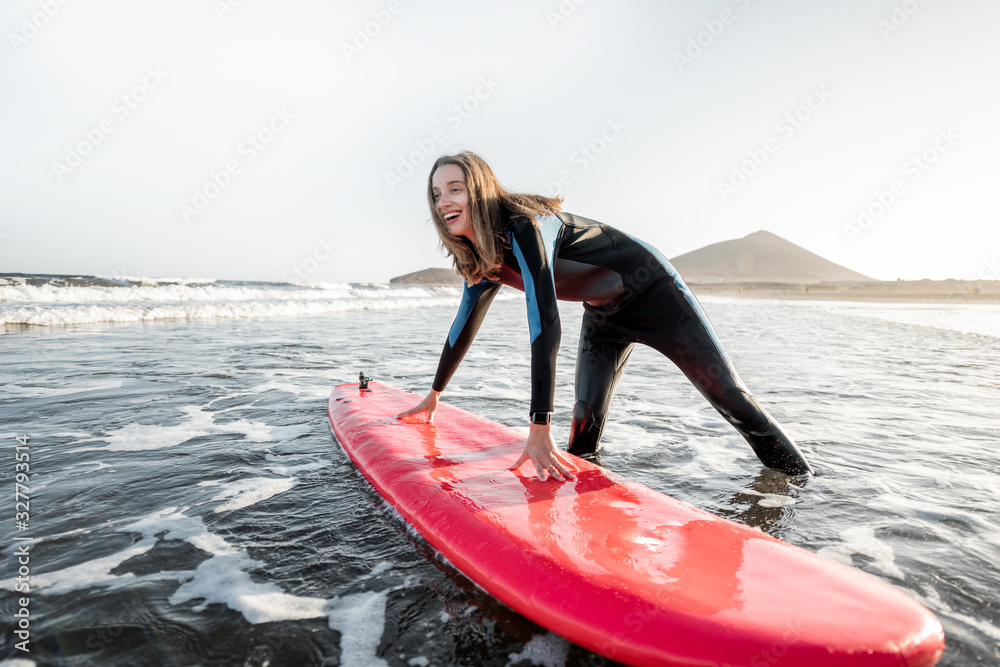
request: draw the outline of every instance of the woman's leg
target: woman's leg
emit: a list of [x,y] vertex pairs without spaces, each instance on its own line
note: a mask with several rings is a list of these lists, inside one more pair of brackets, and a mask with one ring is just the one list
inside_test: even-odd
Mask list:
[[721,415],[741,433],[764,465],[789,474],[803,474],[813,472],[796,444],[777,422],[759,404],[736,372],[728,356],[723,349],[712,326],[697,300],[676,273],[672,272],[647,290],[630,319],[637,332],[637,339],[661,352],[673,361]]
[[634,344],[620,341],[604,328],[605,317],[598,312],[587,309],[584,314],[577,359],[575,387],[576,402],[574,409],[568,449],[570,453],[585,458],[594,458],[597,452],[612,398]]

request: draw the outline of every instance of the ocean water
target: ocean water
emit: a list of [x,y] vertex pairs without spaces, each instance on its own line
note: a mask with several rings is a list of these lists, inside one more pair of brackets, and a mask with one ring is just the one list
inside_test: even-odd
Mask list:
[[[0,565],[0,665],[435,665],[558,666],[614,664],[544,630],[486,595],[437,556],[367,485],[331,435],[325,404],[334,384],[356,381],[358,372],[417,393],[427,391],[460,295],[456,288],[399,288],[380,285],[298,285],[192,280],[0,275],[0,407],[8,461],[0,469],[4,513]],[[934,610],[947,631],[943,666],[1000,664],[1000,416],[1000,308],[705,298],[703,304],[746,383],[798,441],[819,475],[802,483],[762,468],[749,448],[663,356],[637,347],[618,392],[605,436],[604,465],[652,488],[885,579]],[[523,295],[504,289],[443,400],[515,427],[525,427],[528,397],[528,336]],[[568,433],[581,306],[563,302],[555,422],[558,441]],[[30,453],[30,516],[23,531],[15,524],[15,445]],[[25,594],[30,602],[30,654],[17,649],[16,613]],[[28,545],[30,593],[16,593],[23,545]]]

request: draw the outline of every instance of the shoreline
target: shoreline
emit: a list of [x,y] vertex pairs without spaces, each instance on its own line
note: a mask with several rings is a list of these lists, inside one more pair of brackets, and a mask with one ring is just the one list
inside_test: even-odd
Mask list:
[[918,281],[887,281],[823,283],[689,282],[688,285],[697,296],[733,296],[745,298],[768,298],[806,300],[852,301],[894,303],[915,303],[964,305],[973,304],[1000,304],[1000,281],[945,280],[941,281],[922,280]]
[[[695,273],[686,277],[681,273],[686,283],[697,296],[733,296],[745,298],[767,298],[791,300],[850,301],[913,304],[1000,304],[1000,280],[932,279],[883,281],[879,280],[864,280],[820,281],[783,276],[760,280],[735,279]],[[391,278],[389,286],[438,286],[461,287],[463,282],[451,269],[431,268]]]

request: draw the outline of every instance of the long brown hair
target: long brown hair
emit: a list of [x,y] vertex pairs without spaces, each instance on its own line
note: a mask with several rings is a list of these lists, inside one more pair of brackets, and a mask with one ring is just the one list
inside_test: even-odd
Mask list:
[[[457,154],[440,156],[433,165],[428,178],[427,197],[433,223],[438,233],[441,246],[452,259],[455,270],[470,286],[484,277],[495,277],[502,263],[504,245],[503,222],[513,217],[525,216],[532,221],[536,215],[546,215],[548,211],[561,211],[562,197],[551,198],[540,195],[514,193],[503,188],[489,164],[475,152],[463,151]],[[456,164],[464,173],[469,202],[467,209],[477,243],[473,244],[464,238],[452,235],[438,211],[434,200],[432,179],[436,169],[447,164]]]

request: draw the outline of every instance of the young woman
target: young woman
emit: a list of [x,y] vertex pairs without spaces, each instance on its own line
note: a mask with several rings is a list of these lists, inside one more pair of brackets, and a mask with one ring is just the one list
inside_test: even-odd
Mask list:
[[524,451],[512,469],[531,459],[539,478],[571,479],[573,466],[556,446],[550,428],[554,394],[556,355],[562,337],[556,299],[583,301],[584,315],[576,368],[576,397],[568,450],[587,459],[596,455],[613,393],[635,342],[646,344],[670,358],[726,420],[744,436],[764,465],[793,475],[813,472],[794,442],[755,399],[736,372],[700,304],[668,261],[655,248],[610,226],[561,211],[562,199],[506,192],[487,163],[473,152],[439,157],[431,169],[427,193],[431,214],[442,244],[466,284],[459,312],[448,334],[430,393],[415,407],[398,415],[402,417],[424,413],[432,421],[442,392],[468,350],[491,303],[503,283],[526,293],[531,345],[531,393],[529,433]]

